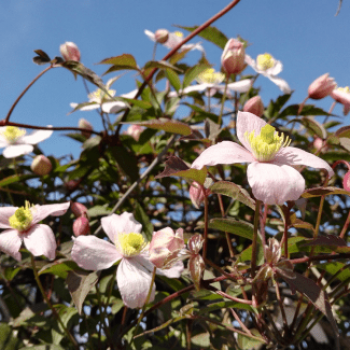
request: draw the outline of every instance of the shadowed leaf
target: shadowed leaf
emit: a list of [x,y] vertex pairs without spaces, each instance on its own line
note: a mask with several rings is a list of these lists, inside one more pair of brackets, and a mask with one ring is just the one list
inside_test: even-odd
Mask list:
[[340,195],[338,194],[346,195],[350,196],[350,192],[340,188],[334,187],[317,187],[315,188],[307,189],[302,195],[303,198],[307,198],[324,196],[331,195]]
[[160,130],[164,130],[166,132],[178,134],[186,136],[190,135],[192,132],[191,128],[186,124],[175,120],[171,120],[163,118],[160,118],[160,119],[142,122],[132,123],[134,124],[147,127],[148,128]]

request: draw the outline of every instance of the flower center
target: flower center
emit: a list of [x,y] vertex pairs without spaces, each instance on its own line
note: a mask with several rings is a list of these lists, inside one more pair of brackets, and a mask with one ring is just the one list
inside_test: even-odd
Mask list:
[[183,33],[179,31],[175,31],[174,34],[178,37],[182,38],[183,37]]
[[343,88],[341,87],[340,87],[336,89],[337,91],[345,93],[350,94],[350,88],[347,86]]
[[25,207],[21,207],[16,210],[14,215],[13,215],[9,218],[9,222],[10,226],[19,231],[26,231],[31,225],[33,218],[32,214],[30,210],[30,205],[28,201],[25,202]]
[[109,99],[115,95],[116,91],[111,89],[107,90],[108,92],[108,94],[106,94],[103,90],[99,89],[97,89],[97,90],[87,95],[90,101],[91,102],[95,102],[100,104],[102,103],[104,99]]
[[146,245],[146,243],[142,235],[138,233],[122,233],[124,234],[119,234],[119,245],[122,251],[122,254],[127,257],[133,256],[139,254]]
[[199,83],[218,84],[219,84],[224,80],[225,76],[223,73],[219,72],[214,72],[216,71],[212,68],[209,68],[205,70],[198,75],[197,80]]
[[252,153],[257,160],[263,162],[267,162],[273,159],[280,149],[284,147],[288,147],[292,141],[288,138],[290,137],[285,137],[284,134],[278,135],[275,128],[268,124],[261,128],[260,134],[256,136],[253,130],[249,135],[247,131],[244,136],[250,144],[252,149]]
[[258,55],[257,59],[257,63],[258,69],[265,71],[275,66],[275,61],[273,57],[270,54],[266,53],[264,54],[262,54]]
[[9,143],[14,143],[22,136],[26,134],[26,130],[18,128],[18,127],[11,126],[7,126],[4,132],[3,131],[3,136],[6,138]]

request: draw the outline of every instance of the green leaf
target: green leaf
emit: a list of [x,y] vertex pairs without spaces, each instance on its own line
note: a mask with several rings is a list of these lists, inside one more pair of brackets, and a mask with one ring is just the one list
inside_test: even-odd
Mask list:
[[209,347],[210,345],[210,334],[206,332],[205,333],[201,333],[193,336],[191,337],[191,341],[194,345],[202,347]]
[[150,241],[152,240],[153,232],[154,232],[152,223],[140,204],[137,202],[136,201],[135,216],[136,221],[137,221],[142,224],[143,231],[145,234],[148,241]]
[[340,188],[336,187],[314,187],[316,188],[307,189],[302,195],[303,198],[308,198],[324,196],[331,195],[345,195],[350,196],[350,192]]
[[69,271],[75,270],[78,268],[76,263],[73,261],[66,259],[59,259],[52,263],[50,263],[41,268],[39,272],[39,275],[48,273],[59,277],[63,279],[66,279]]
[[178,134],[186,136],[190,135],[192,132],[191,128],[186,124],[176,120],[170,120],[165,118],[161,118],[159,119],[154,119],[149,121],[133,123],[138,125],[147,127],[148,128],[159,130],[163,130],[166,132]]
[[[269,119],[275,118],[277,117],[279,112],[281,109],[290,98],[291,96],[291,94],[287,94],[279,96],[275,101],[273,101],[271,100],[269,105],[266,110],[264,114]],[[280,116],[281,118],[283,114],[283,111]]]
[[[71,307],[67,307],[63,304],[62,306],[58,312],[59,315],[63,324],[69,329],[68,324],[72,318],[76,315],[77,315],[77,311],[75,308]],[[66,335],[62,327],[59,323],[57,323],[58,329],[56,329],[56,327],[52,329],[52,342],[55,344],[59,344],[61,341]]]
[[171,85],[177,92],[180,90],[181,86],[181,82],[179,77],[177,74],[177,73],[170,69],[166,69],[166,75]]
[[16,350],[20,348],[23,345],[21,341],[18,337],[13,334],[12,329],[10,326],[5,323],[0,322],[0,349],[3,350]]
[[339,138],[350,138],[350,126],[345,126],[340,128],[334,133],[334,137],[335,136]]
[[84,301],[87,295],[90,291],[96,284],[98,280],[100,272],[96,271],[92,272],[82,271],[73,271],[69,272],[66,282],[73,301],[79,314],[81,314]]
[[0,187],[3,187],[8,185],[14,183],[18,182],[23,181],[37,177],[37,175],[30,174],[32,175],[12,175],[1,180],[0,181]]
[[315,134],[322,139],[326,139],[327,135],[327,133],[325,129],[322,124],[321,124],[312,118],[310,117],[304,117],[300,119],[295,119],[290,121],[290,123],[294,121],[298,121],[307,129],[308,129],[311,135]]
[[[237,337],[237,341],[240,349],[245,350],[256,350],[260,349],[265,342],[263,338],[261,338],[261,340],[240,334],[238,334]],[[261,337],[261,336],[257,330],[253,329],[251,329],[252,334],[257,337]]]
[[231,182],[223,181],[219,181],[215,183],[210,187],[211,192],[217,194],[221,194],[232,198],[248,206],[252,209],[255,210],[255,203],[254,199],[252,199],[247,191],[243,188]]
[[327,262],[329,263],[325,263],[317,265],[316,267],[325,271],[331,275],[332,277],[336,275],[337,274],[336,278],[343,282],[350,279],[350,268],[345,264],[341,262]]
[[207,69],[210,68],[208,65],[196,65],[185,72],[183,83],[183,88],[185,88],[191,84],[191,82],[195,80],[198,76],[201,73]]
[[96,136],[88,139],[84,142],[82,147],[83,147],[84,150],[88,150],[94,147],[97,147],[100,143],[102,139],[100,136]]
[[[206,40],[211,42],[218,46],[219,48],[224,49],[228,39],[222,32],[215,27],[214,26],[210,26],[201,31],[198,35],[199,36]],[[199,27],[197,26],[191,27],[179,26],[178,27],[191,32],[192,32]]]
[[233,308],[242,309],[249,311],[253,311],[253,308],[249,305],[232,301],[222,301],[222,296],[221,301],[212,303],[205,307],[201,307],[199,310],[198,315],[207,315],[213,312],[214,311],[221,309]]
[[131,54],[122,54],[122,55],[109,58],[103,60],[98,64],[108,64],[113,65],[103,74],[105,75],[111,72],[121,70],[139,70],[135,59]]
[[64,350],[61,346],[57,345],[49,344],[44,344],[40,345],[36,345],[28,347],[18,349],[21,350]]
[[92,218],[94,217],[108,215],[110,214],[110,210],[109,210],[104,206],[97,205],[89,209],[88,210],[88,216]]
[[177,71],[181,73],[182,73],[182,70],[173,65],[166,61],[162,61],[150,61],[145,64],[144,69],[153,68],[157,68],[161,69]]
[[27,322],[26,321],[35,316],[37,313],[45,311],[48,307],[45,303],[39,303],[41,304],[36,304],[32,305],[29,307],[24,308],[20,314],[13,322],[13,327],[17,328],[18,327],[23,325]]

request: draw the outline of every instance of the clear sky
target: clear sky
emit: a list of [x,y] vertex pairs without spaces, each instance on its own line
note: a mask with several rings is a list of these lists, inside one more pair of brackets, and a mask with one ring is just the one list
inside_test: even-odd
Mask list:
[[[24,88],[43,68],[32,63],[33,50],[42,49],[52,57],[59,55],[59,45],[67,41],[73,41],[80,47],[83,64],[101,74],[108,68],[94,64],[105,58],[126,53],[132,53],[140,66],[152,58],[153,43],[144,35],[145,28],[154,31],[159,28],[174,30],[172,25],[192,26],[201,24],[228,4],[229,0],[127,0],[61,0],[13,0],[0,2],[0,34],[2,49],[0,60],[0,111],[3,119],[16,98]],[[335,18],[338,0],[242,0],[237,6],[214,24],[230,38],[239,35],[251,44],[245,51],[254,58],[259,54],[267,52],[283,62],[284,69],[280,75],[295,91],[290,102],[299,103],[305,98],[309,84],[317,77],[327,72],[342,86],[350,85],[350,47],[349,43],[350,23],[350,1],[344,1],[340,14]],[[97,129],[101,126],[97,112],[77,112],[68,116],[70,102],[88,101],[81,79],[75,81],[71,73],[63,69],[54,69],[36,83],[29,91],[12,114],[11,121],[40,125],[77,126],[78,120],[83,117],[91,122]],[[76,157],[79,153],[79,145],[63,136],[61,132],[55,132],[54,136],[40,144],[45,154],[59,156],[72,152]],[[279,88],[265,78],[260,76],[255,85],[262,87],[261,95],[265,104],[280,94]],[[135,73],[130,72],[117,81],[114,87],[119,95],[135,88]],[[193,42],[202,41],[209,60],[219,71],[221,50],[197,37]],[[333,100],[327,98],[318,105],[328,110]],[[157,53],[158,60],[167,53],[167,49],[161,46]],[[190,59],[198,59],[200,55],[198,51],[190,53]],[[337,106],[333,113],[341,115],[341,107]],[[244,73],[254,73],[249,67]],[[349,116],[343,122],[349,125]],[[113,76],[105,76],[105,82]]]

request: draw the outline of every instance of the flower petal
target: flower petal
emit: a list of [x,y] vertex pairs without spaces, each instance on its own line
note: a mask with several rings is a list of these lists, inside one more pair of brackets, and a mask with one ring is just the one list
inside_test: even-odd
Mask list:
[[286,165],[281,166],[270,163],[262,163],[254,162],[248,166],[247,173],[248,177],[248,181],[252,189],[255,198],[262,201],[266,204],[278,204],[280,205],[289,200],[297,200],[304,191],[305,187],[305,180],[299,172],[290,166]]
[[148,36],[150,40],[155,41],[155,34],[152,32],[146,29],[145,31],[144,29],[144,33],[147,35],[145,36]]
[[141,233],[142,225],[135,220],[132,213],[125,212],[120,215],[115,214],[102,218],[101,223],[103,228],[105,232],[113,243],[116,243],[117,237],[119,233]]
[[168,269],[157,269],[156,273],[159,275],[163,275],[169,278],[178,278],[180,277],[182,272],[184,269],[184,265],[182,261],[177,261],[173,266]]
[[274,66],[266,70],[267,75],[271,75],[275,76],[279,74],[283,69],[283,65],[281,61],[277,60],[275,60],[275,64]]
[[243,112],[239,111],[238,113],[237,120],[237,135],[239,140],[245,148],[251,152],[251,147],[245,136],[246,132],[249,135],[253,130],[256,136],[260,134],[261,128],[265,126],[267,124],[264,120],[249,112]]
[[187,44],[183,45],[181,49],[184,50],[188,49],[193,50],[198,50],[202,52],[203,53],[205,53],[205,51],[202,45],[199,44],[201,43],[197,43],[195,44]]
[[20,248],[22,243],[22,238],[21,240],[20,235],[17,230],[11,229],[12,230],[7,230],[0,234],[0,251],[1,251],[11,256],[18,261],[22,260],[21,259],[21,254],[19,251]]
[[[240,81],[228,84],[227,86],[227,90],[237,92],[243,93],[249,91],[249,88],[250,90],[252,84],[252,80],[248,79],[245,79]],[[225,88],[225,85],[221,84],[220,85],[216,85],[215,88],[217,90],[223,92]]]
[[30,209],[33,216],[33,218],[32,223],[35,224],[41,221],[50,215],[55,216],[60,216],[66,213],[70,205],[70,202],[66,202],[64,203],[45,205],[41,205],[43,206],[37,205],[35,206]]
[[72,237],[74,241],[71,253],[72,259],[82,268],[89,270],[98,270],[107,269],[123,257],[117,250],[115,246],[109,242],[98,238],[94,236],[80,236],[77,238]]
[[330,167],[328,163],[319,157],[316,156],[301,149],[293,147],[286,147],[280,151],[276,157],[276,160],[281,161],[281,157],[285,157],[285,164],[292,166],[299,165],[303,165],[314,168],[319,169],[325,169],[328,171],[329,177],[333,177],[334,173],[333,169]]
[[9,144],[8,140],[4,137],[2,135],[2,131],[5,131],[6,127],[0,127],[0,148],[7,147]]
[[213,166],[219,164],[231,164],[245,162],[253,162],[254,160],[253,156],[245,149],[241,146],[236,143],[229,141],[224,141],[210,147],[201,153],[199,157],[194,161],[191,167],[197,169],[201,169],[205,166]]
[[21,155],[27,154],[33,151],[34,147],[32,145],[26,144],[12,144],[14,145],[9,145],[5,148],[3,152],[3,156],[6,158],[13,158],[17,157]]
[[56,242],[54,234],[52,230],[49,226],[42,224],[36,224],[31,227],[27,233],[22,233],[25,246],[34,256],[38,256],[45,255],[48,259],[53,260],[55,259],[56,251]]
[[0,228],[11,228],[11,226],[9,224],[9,219],[15,212],[18,208],[19,207],[1,207],[0,210]]
[[269,79],[280,88],[281,91],[286,94],[291,94],[292,91],[287,82],[283,79],[279,77],[272,75],[267,75],[268,79]]
[[114,101],[112,102],[106,102],[101,105],[101,108],[103,112],[108,113],[116,113],[123,109],[127,107],[126,103],[121,101]]
[[19,142],[27,144],[36,144],[48,138],[52,135],[53,131],[51,130],[37,130],[32,133],[31,134],[22,136],[19,140]]
[[[152,274],[134,258],[127,259],[122,259],[122,260],[118,267],[117,274],[117,281],[121,296],[125,305],[130,308],[141,308],[144,304],[146,300],[151,284],[152,280]],[[155,285],[153,282],[152,290],[149,302],[153,302],[155,295]]]

